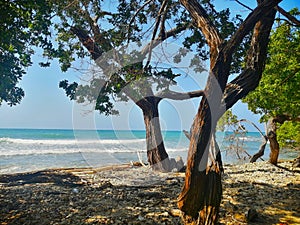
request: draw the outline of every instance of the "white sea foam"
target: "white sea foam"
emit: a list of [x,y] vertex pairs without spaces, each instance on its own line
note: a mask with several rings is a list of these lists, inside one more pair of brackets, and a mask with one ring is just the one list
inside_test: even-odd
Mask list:
[[124,140],[120,139],[116,140],[108,139],[90,139],[92,140],[86,139],[73,139],[75,140],[67,139],[57,139],[53,140],[49,139],[22,139],[4,138],[0,138],[0,144],[6,143],[25,144],[37,144],[58,145],[62,145],[81,144],[109,144],[122,143],[126,144],[135,143],[145,142],[145,140],[143,139],[128,139]]
[[[53,154],[60,154],[83,153],[107,153],[111,154],[116,153],[127,153],[146,152],[146,144],[145,139],[138,139],[116,140],[107,139],[107,140],[65,140],[44,140],[40,139],[36,140],[32,139],[20,139],[4,138],[0,138],[0,156],[28,155]],[[170,152],[176,152],[187,151],[187,149],[179,146],[175,147],[166,149]]]

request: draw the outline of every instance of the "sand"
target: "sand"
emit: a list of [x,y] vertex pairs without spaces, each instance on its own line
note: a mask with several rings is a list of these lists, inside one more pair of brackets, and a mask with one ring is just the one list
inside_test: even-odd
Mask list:
[[[97,168],[86,168],[56,169],[20,174],[12,174],[0,175],[0,224],[115,224],[181,224],[180,212],[177,207],[176,200],[184,181],[184,173],[157,173],[146,167],[137,167],[129,164]],[[292,168],[292,162],[284,161],[277,167],[265,162],[237,165],[224,165],[225,171],[223,175],[223,198],[220,211],[220,224],[300,224],[300,168]],[[251,222],[246,220],[250,211],[251,217]]]

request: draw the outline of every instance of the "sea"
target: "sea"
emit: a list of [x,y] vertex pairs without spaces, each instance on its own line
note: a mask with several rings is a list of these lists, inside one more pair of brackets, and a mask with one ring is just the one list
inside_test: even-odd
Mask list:
[[[132,161],[142,161],[147,163],[145,135],[145,131],[139,130],[84,130],[42,129],[0,129],[0,174],[7,174],[34,171],[56,168],[65,168],[98,167],[111,165],[128,163]],[[242,163],[249,162],[249,156],[257,152],[262,141],[261,135],[256,132],[249,132],[242,136],[234,136],[232,132],[216,132],[217,141],[221,150],[224,163]],[[186,161],[188,152],[189,142],[185,135],[182,131],[163,131],[163,137],[166,149],[170,158],[182,157],[183,161]],[[280,159],[290,159],[296,157],[295,153],[287,151],[280,154]],[[269,146],[267,145],[265,153],[261,160],[267,160],[269,153]]]

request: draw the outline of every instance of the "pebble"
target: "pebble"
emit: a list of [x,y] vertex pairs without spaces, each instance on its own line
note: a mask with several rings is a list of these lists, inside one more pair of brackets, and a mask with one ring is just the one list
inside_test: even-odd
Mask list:
[[[184,180],[184,173],[158,173],[143,167],[133,168],[119,170],[101,171],[94,173],[81,174],[81,179],[88,181],[79,186],[58,185],[50,182],[46,184],[36,183],[25,185],[18,183],[1,183],[0,194],[0,224],[25,224],[29,221],[51,221],[51,224],[181,224],[181,212],[177,207],[176,200],[181,190]],[[289,170],[284,170],[265,162],[240,165],[224,165],[225,172],[222,177],[223,183],[223,197],[220,210],[220,224],[244,224],[258,219],[261,224],[287,223],[282,218],[288,217],[291,223],[297,224],[300,220],[297,213],[300,207],[300,169],[296,168],[290,169],[291,163],[280,164]],[[22,183],[27,182],[22,179]]]

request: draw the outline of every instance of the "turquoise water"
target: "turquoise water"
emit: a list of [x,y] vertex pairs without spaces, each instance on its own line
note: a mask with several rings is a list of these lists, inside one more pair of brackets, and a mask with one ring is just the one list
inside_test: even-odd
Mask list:
[[[66,130],[44,129],[0,129],[0,173],[10,173],[21,172],[52,168],[67,167],[97,167],[112,164],[127,163],[131,161],[138,161],[139,155],[145,163],[147,161],[146,154],[145,131],[125,131],[103,130]],[[180,156],[186,160],[189,141],[181,131],[164,131],[163,136],[167,151],[170,157],[175,157]],[[236,155],[230,151],[226,151],[231,142],[229,142],[226,137],[231,133],[217,133],[217,140],[222,153],[224,163],[232,163],[242,161],[237,159]],[[257,151],[261,142],[260,134],[255,132],[250,132],[244,137],[239,137],[239,146],[243,141],[243,148],[251,155]],[[267,159],[269,152],[268,146],[264,158]],[[247,158],[245,154],[240,153],[241,158],[245,157]],[[286,154],[283,158],[294,157]]]

